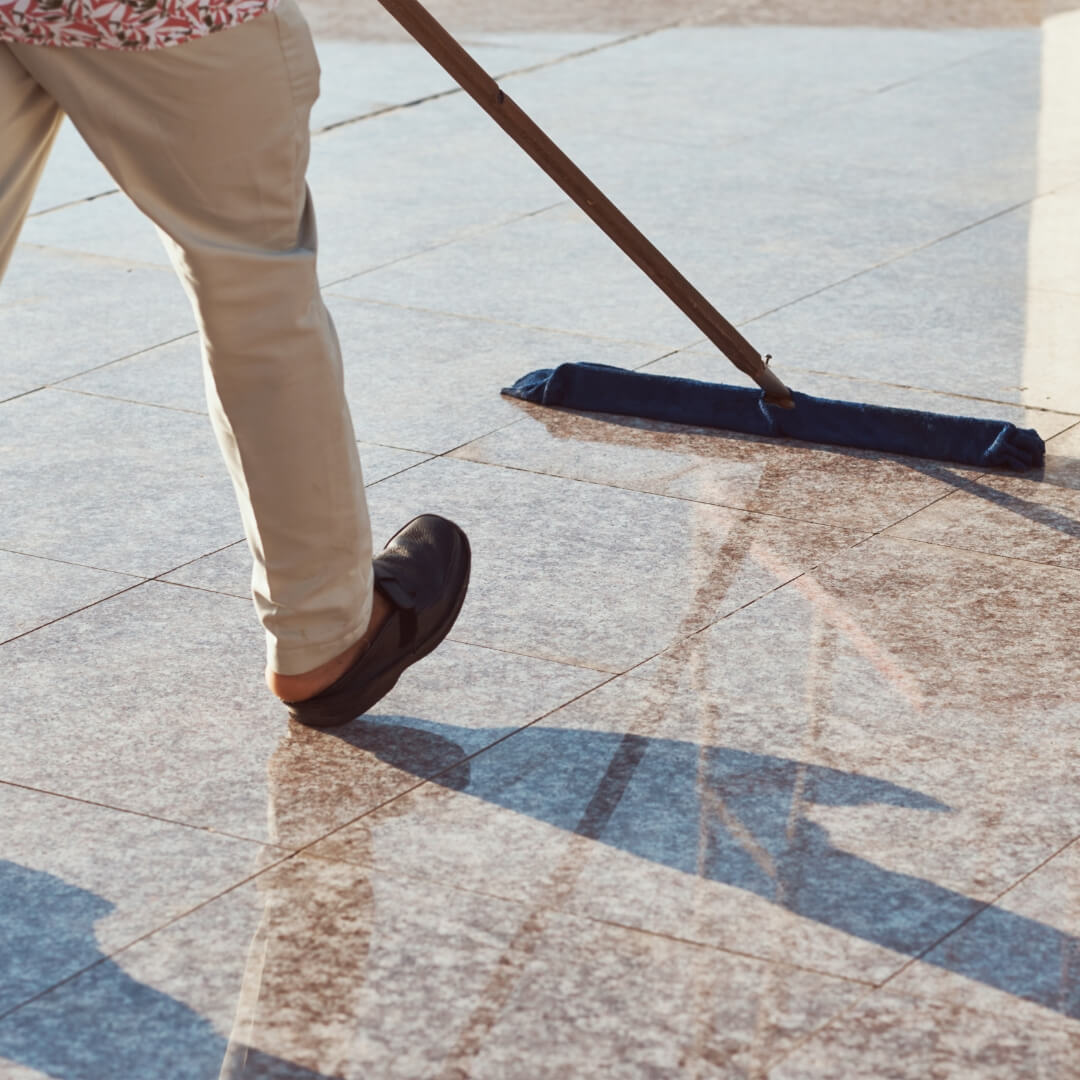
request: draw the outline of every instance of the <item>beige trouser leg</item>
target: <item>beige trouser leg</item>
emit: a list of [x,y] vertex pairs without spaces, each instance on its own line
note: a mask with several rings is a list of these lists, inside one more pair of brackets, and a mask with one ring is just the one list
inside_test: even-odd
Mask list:
[[[201,330],[210,417],[233,479],[254,561],[253,590],[257,612],[267,632],[269,665],[280,674],[303,674],[342,652],[365,632],[372,606],[371,537],[356,442],[344,394],[340,348],[317,284],[315,222],[305,179],[309,145],[308,117],[318,93],[319,70],[307,26],[293,0],[285,0],[277,10],[234,28],[174,48],[138,53],[9,45],[10,53],[72,120],[119,185],[158,226],[192,302]],[[34,116],[16,120],[16,138],[4,126],[2,160],[13,142],[21,145],[19,174],[30,174],[45,142],[29,126],[46,107],[27,89]],[[27,198],[16,190],[1,204],[0,241],[14,234]],[[0,115],[7,115],[6,78]]]
[[0,278],[7,268],[21,227],[63,116],[57,104],[15,59],[9,50],[0,42]]

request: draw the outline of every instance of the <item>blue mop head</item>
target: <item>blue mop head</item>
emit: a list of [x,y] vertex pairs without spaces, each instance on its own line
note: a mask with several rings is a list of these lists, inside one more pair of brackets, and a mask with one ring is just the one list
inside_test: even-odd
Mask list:
[[606,365],[582,363],[535,371],[503,390],[504,394],[530,402],[585,411],[619,414],[766,436],[778,436],[979,466],[1001,467],[1021,472],[1044,464],[1045,443],[1035,430],[1018,428],[1010,422],[961,417],[867,404],[845,402],[792,393],[796,408],[788,410],[766,403],[761,390],[632,371]]

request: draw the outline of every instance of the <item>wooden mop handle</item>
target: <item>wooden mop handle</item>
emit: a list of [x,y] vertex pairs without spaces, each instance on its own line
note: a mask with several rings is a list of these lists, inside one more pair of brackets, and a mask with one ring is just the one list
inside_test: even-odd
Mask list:
[[598,188],[506,93],[452,36],[417,0],[378,0],[397,21],[601,229],[657,284],[660,288],[731,361],[765,390],[767,401],[792,407],[790,391],[768,366],[760,353],[742,336]]

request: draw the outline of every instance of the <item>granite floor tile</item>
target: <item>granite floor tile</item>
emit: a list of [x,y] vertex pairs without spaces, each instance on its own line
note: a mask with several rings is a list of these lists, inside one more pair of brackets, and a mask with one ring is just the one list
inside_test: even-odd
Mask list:
[[523,419],[455,451],[454,457],[753,511],[799,520],[875,531],[915,513],[954,490],[963,477],[933,463],[903,460],[864,452],[779,441],[613,415],[585,414],[521,404]]
[[1023,208],[971,229],[758,320],[746,329],[760,348],[794,367],[1068,412],[1080,412],[1080,384],[1055,378],[1073,348],[1051,325],[1058,308],[1075,304],[1070,296],[1028,291],[1031,209]]
[[[909,967],[891,985],[891,989],[960,1006],[967,1006],[1035,1024],[1054,1024],[1080,1035],[1080,844],[1074,843],[937,947],[924,960]],[[1033,931],[1040,926],[1053,929],[1053,933]]]
[[580,359],[635,367],[656,358],[655,347],[599,341],[581,336],[548,333],[379,304],[366,304],[330,295],[327,300],[336,321],[345,357],[346,389],[358,436],[371,442],[432,454],[443,453],[515,420],[519,413],[499,391],[528,371]]
[[[719,159],[714,150],[678,149],[678,169],[654,145],[627,137],[583,135],[565,147],[598,184],[730,321],[740,324],[807,297],[973,224],[985,215],[957,192],[930,190],[913,198],[909,181],[860,158],[814,161],[792,146],[771,138],[750,139]],[[334,289],[342,294],[555,329],[679,345],[694,339],[695,328],[582,212],[565,204],[340,283]],[[982,277],[998,284],[1015,265],[1022,304],[1027,232],[994,249],[998,268],[979,267]],[[986,213],[1011,205],[998,199]],[[815,146],[812,131],[801,137]]]
[[0,550],[0,580],[4,581],[0,594],[0,642],[25,633],[86,605],[93,603],[138,583],[138,578]]
[[903,184],[907,204],[900,213],[918,212],[919,205],[932,198],[966,214],[970,222],[1029,199],[1061,182],[1041,187],[1038,173],[1040,126],[1042,107],[1042,60],[1037,29],[1030,32],[974,35],[971,54],[910,79],[902,79],[881,92],[867,94],[777,131],[775,141],[811,172],[834,163],[863,163]]
[[22,243],[68,254],[92,255],[102,258],[119,260],[142,267],[157,267],[171,274],[172,270],[165,248],[153,224],[122,191],[116,191],[88,202],[79,202],[27,219],[20,237]]
[[[550,206],[563,198],[558,189],[511,143],[473,102],[457,96],[327,132],[313,139],[308,177],[319,225],[321,281],[331,282],[449,241],[454,238]],[[125,195],[119,193],[29,219],[21,236],[25,243],[166,268],[170,263],[154,228]]]
[[697,335],[694,327],[593,224],[575,208],[562,204],[555,209],[487,231],[376,271],[334,284],[334,294],[463,315],[515,325],[661,346],[659,352],[690,343]]
[[1021,1018],[980,1013],[956,1004],[928,1004],[897,994],[875,993],[857,1008],[827,1026],[767,1073],[769,1080],[815,1080],[840,1076],[859,1080],[918,1080],[930,1076],[947,1080],[977,1077],[981,1080],[1053,1080],[1075,1077],[1080,1046],[1080,1036],[1049,1025],[1038,1025]]
[[[739,323],[828,286],[906,248],[910,226],[870,236],[871,222],[846,246],[839,242],[841,196],[794,190],[788,181],[762,186],[751,163],[717,176],[713,156],[698,152],[698,168],[683,159],[684,177],[677,181],[659,165],[647,144],[624,143],[606,148],[609,167],[628,179],[607,189],[650,238],[729,320]],[[335,293],[568,332],[681,347],[701,338],[695,326],[576,208],[566,204],[334,285]],[[871,202],[865,213],[883,224],[891,219]],[[931,240],[947,225],[939,220],[923,236]],[[678,212],[656,213],[657,204],[678,206]],[[637,204],[653,208],[645,217],[634,212]],[[756,183],[755,201],[741,206]],[[694,210],[708,221],[688,222]],[[778,258],[785,264],[784,275],[775,272]],[[638,160],[651,162],[650,169],[637,169]],[[650,175],[661,185],[650,190]]]
[[[876,95],[896,84],[925,78],[938,69],[1021,39],[1025,32],[933,33],[876,29],[699,25],[668,29],[550,70],[507,81],[507,90],[543,124],[556,131],[625,132],[660,143],[711,148],[786,123],[798,123],[853,99]],[[689,92],[706,108],[672,110],[672,97]],[[784,79],[761,77],[769,69],[784,71]]]
[[[656,103],[633,114],[663,111],[662,125],[678,143],[679,124],[666,103],[680,85],[699,98],[769,51],[752,46],[758,32],[691,29],[647,39],[507,83],[511,90],[554,131],[565,147],[680,268],[735,322],[752,318],[938,239],[1035,195],[1039,110],[1037,51],[1009,47],[974,49],[963,78],[951,78],[948,64],[932,79],[914,81],[920,92],[910,101],[903,86],[889,93],[858,95],[854,104],[762,134],[752,94],[782,95],[789,109],[808,109],[804,95],[791,95],[790,84],[740,78],[739,110],[720,108],[692,114],[702,144],[662,149],[626,123],[627,96],[609,92],[619,73],[606,70],[640,46],[654,57],[669,37],[673,43],[667,58],[680,74],[643,65],[625,78]],[[618,253],[597,242],[596,227],[566,207],[345,284],[347,294],[382,299],[403,296],[421,306],[552,327],[668,341],[683,322]],[[817,65],[860,50],[860,34],[830,40],[808,31],[813,47],[803,49],[795,32],[764,31],[784,63]],[[494,285],[476,289],[476,278],[489,266],[528,275],[528,309]],[[756,132],[718,155],[708,116],[732,123],[731,139],[748,123]],[[894,118],[904,117],[905,144],[887,154],[880,143]],[[870,73],[872,49],[844,67],[857,81]],[[993,102],[977,95],[989,67],[1000,72]],[[730,34],[734,67],[714,63]],[[618,116],[617,131],[604,129],[604,101]],[[583,113],[578,104],[584,95],[599,103]],[[598,82],[586,96],[578,84],[591,77]],[[566,136],[556,122],[571,113]],[[837,79],[815,82],[834,93]],[[573,284],[583,278],[594,283],[586,292]],[[529,250],[525,268],[514,251]],[[937,172],[910,163],[939,163]],[[666,93],[658,94],[653,81],[664,81]]]
[[1080,424],[1048,441],[1046,468],[1031,478],[992,474],[964,480],[955,493],[889,529],[889,534],[941,545],[1030,560],[1080,570]]
[[66,379],[58,385],[64,389],[203,414],[207,414],[199,335],[194,332],[181,338]]
[[[285,712],[263,686],[263,640],[250,601],[155,582],[149,583],[0,647],[6,704],[1,725],[5,747],[0,779],[232,834],[297,848],[417,783],[416,776],[369,751],[366,739],[393,759],[394,735],[385,736],[386,725],[435,720],[463,728],[526,724],[599,683],[598,673],[485,649],[449,644],[408,672],[378,708],[382,726],[373,735],[367,727],[346,728],[333,735],[299,729],[290,736]],[[431,739],[429,772],[448,768],[462,756],[442,740]],[[480,735],[472,750],[488,745],[502,733]]]
[[260,848],[252,843],[0,783],[0,814],[5,822],[0,848],[0,934],[6,945],[0,957],[0,1013],[4,1013],[224,891],[251,874]]
[[[28,244],[19,245],[0,290],[0,339],[6,343],[0,363],[0,378],[27,391],[192,332],[195,328],[190,307],[173,272],[132,266],[113,260],[38,249]],[[139,295],[139,305],[130,304],[131,295]]]
[[[1068,677],[1076,650],[1074,573],[879,538],[830,561],[628,675],[609,682],[453,771],[320,843],[314,851],[392,873],[431,877],[473,889],[876,982],[890,977],[1080,832],[1080,799],[1075,792],[1077,705]],[[1010,933],[1060,954],[1073,946],[1053,921],[1024,911],[1006,920]],[[1016,611],[1039,610],[1037,641],[1016,633]],[[1010,937],[1006,934],[985,968],[1005,970]],[[421,747],[433,735],[430,725],[414,735]],[[453,743],[453,728],[437,729]]]
[[719,507],[441,457],[373,487],[368,495],[377,543],[419,512],[436,512],[457,521],[469,535],[474,558],[470,594],[453,632],[454,639],[614,672],[625,670],[804,572],[809,567],[859,541],[857,531],[749,515]]
[[644,1077],[746,1075],[867,992],[859,985],[433,886],[404,882],[338,863],[300,858],[272,867],[256,879],[0,1021],[0,1054],[16,1065],[89,1080],[116,1075],[164,1080],[267,1076],[307,1080],[323,1077],[417,1080],[431,1076]]
[[[381,304],[367,304],[328,294],[327,300],[341,340],[346,374],[346,390],[357,434],[363,440],[365,476],[370,484],[421,458],[415,452],[442,453],[513,421],[518,413],[499,391],[533,368],[554,366],[564,361],[587,360],[635,367],[656,358],[656,348],[501,326],[477,320],[413,311]],[[63,388],[202,413],[206,413],[199,342],[194,335],[65,381]]]
[[308,179],[314,198],[320,233],[319,279],[328,284],[558,203],[564,198],[558,188],[522,153],[470,99],[457,95],[332,131],[313,140]]
[[[431,96],[457,89],[457,85],[416,42],[370,42],[339,39],[317,40],[317,51],[322,72],[320,97],[312,112],[311,126],[315,130],[388,108],[415,103]],[[551,63],[572,53],[594,49],[614,40],[616,35],[581,33],[495,34],[471,32],[463,43],[473,57],[494,77],[542,63]]]
[[69,203],[97,197],[116,188],[116,183],[89,149],[70,121],[65,118],[53,146],[30,207],[29,214],[35,215]]
[[48,388],[4,404],[6,468],[3,484],[4,515],[0,528],[0,547],[149,578],[236,540],[243,532],[228,476],[206,417]]

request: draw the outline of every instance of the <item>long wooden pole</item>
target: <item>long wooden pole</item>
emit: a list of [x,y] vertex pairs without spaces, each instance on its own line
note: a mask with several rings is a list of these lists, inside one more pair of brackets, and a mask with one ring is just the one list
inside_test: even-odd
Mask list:
[[767,401],[792,408],[790,391],[768,366],[768,362],[663,255],[508,95],[418,0],[378,0],[399,23],[596,224],[613,240],[732,362],[765,389]]

